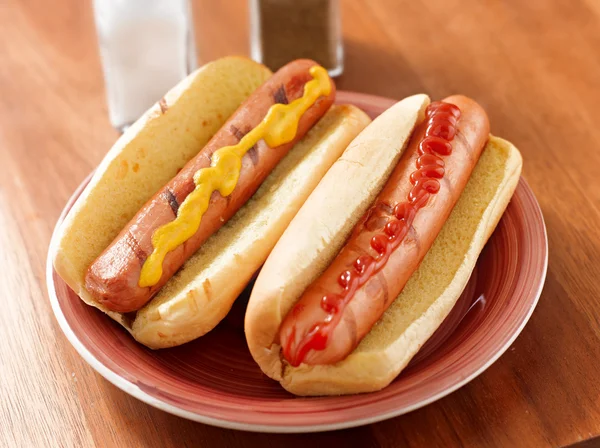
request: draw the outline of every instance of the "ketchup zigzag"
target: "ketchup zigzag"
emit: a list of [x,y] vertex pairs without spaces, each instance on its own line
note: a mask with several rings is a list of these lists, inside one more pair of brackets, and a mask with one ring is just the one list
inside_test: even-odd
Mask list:
[[[295,336],[295,326],[283,350],[285,358],[295,367],[301,364],[310,350],[324,350],[329,336],[339,321],[346,307],[359,287],[365,284],[370,277],[378,273],[385,265],[390,255],[404,240],[419,210],[426,206],[431,196],[437,194],[440,188],[440,181],[445,173],[445,164],[441,156],[449,156],[452,152],[451,142],[456,134],[456,126],[461,114],[460,110],[456,105],[439,101],[430,104],[426,110],[427,126],[425,134],[419,145],[415,171],[410,174],[410,181],[413,186],[409,193],[406,201],[396,204],[393,209],[393,218],[389,219],[381,229],[371,240],[370,245],[378,255],[374,256],[368,255],[359,256],[354,262],[352,269],[343,271],[338,278],[338,283],[343,291],[324,295],[321,300],[321,307],[328,314],[323,321],[315,324],[302,338],[296,346],[292,347]],[[368,214],[381,205],[376,202],[367,213]]]

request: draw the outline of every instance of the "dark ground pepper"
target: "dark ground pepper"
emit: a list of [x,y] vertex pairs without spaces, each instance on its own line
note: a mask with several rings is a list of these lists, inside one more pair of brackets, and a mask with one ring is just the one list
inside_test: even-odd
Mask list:
[[262,62],[272,70],[276,70],[292,60],[299,58],[308,58],[313,59],[327,69],[331,70],[339,66],[338,55],[339,36],[338,31],[339,22],[337,0],[256,0],[260,27],[258,34],[259,44],[262,48]]

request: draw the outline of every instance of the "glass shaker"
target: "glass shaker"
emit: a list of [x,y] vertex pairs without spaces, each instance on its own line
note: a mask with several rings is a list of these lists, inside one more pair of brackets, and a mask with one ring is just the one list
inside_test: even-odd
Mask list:
[[272,70],[276,70],[292,60],[299,58],[311,58],[326,68],[331,76],[337,76],[343,73],[343,49],[339,1],[335,0],[249,0],[251,52],[252,58],[266,65]]
[[110,121],[115,128],[122,130],[135,121],[170,89],[191,72],[197,66],[190,4],[188,0],[94,0],[94,12],[105,82]]

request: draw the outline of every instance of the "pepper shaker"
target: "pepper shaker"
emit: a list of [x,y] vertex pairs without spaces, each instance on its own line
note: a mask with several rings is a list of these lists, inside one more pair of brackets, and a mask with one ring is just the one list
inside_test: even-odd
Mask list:
[[275,71],[291,60],[301,58],[313,59],[327,69],[331,76],[340,76],[343,71],[343,50],[339,0],[249,0],[250,22],[250,37],[252,58],[266,65],[271,69]]

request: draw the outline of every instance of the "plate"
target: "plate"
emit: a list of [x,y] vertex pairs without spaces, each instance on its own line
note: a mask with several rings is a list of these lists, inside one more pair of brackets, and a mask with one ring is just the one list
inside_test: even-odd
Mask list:
[[[547,237],[541,209],[527,183],[521,178],[514,195],[500,223],[481,254],[468,285],[450,314],[409,365],[391,385],[379,392],[338,397],[296,398],[263,374],[250,356],[243,333],[243,313],[248,291],[243,293],[228,316],[210,334],[182,346],[154,352],[135,342],[124,329],[96,309],[85,305],[54,271],[49,255],[47,265],[47,285],[53,310],[62,330],[78,352],[93,368],[114,385],[144,402],[170,413],[203,423],[234,429],[269,432],[310,432],[347,428],[375,422],[410,412],[449,394],[480,374],[504,353],[521,331],[534,310],[542,289],[547,269]],[[395,100],[350,92],[338,92],[337,103],[354,103],[374,117],[393,104]],[[57,223],[57,228],[89,180],[89,176],[70,199]]]

